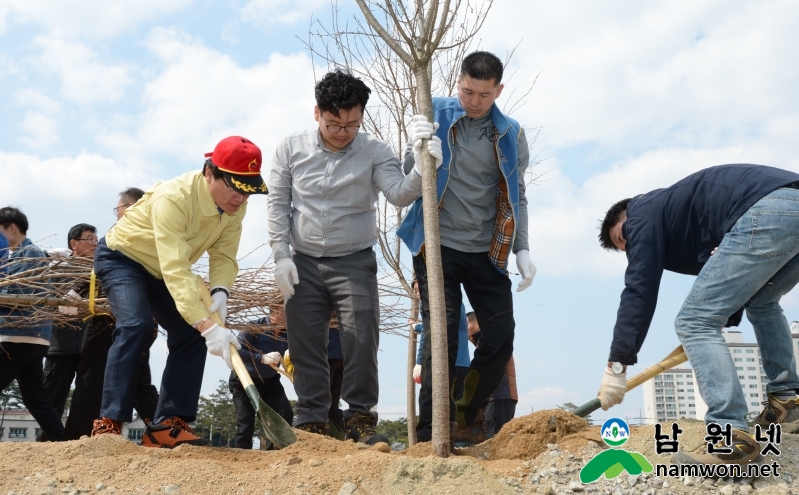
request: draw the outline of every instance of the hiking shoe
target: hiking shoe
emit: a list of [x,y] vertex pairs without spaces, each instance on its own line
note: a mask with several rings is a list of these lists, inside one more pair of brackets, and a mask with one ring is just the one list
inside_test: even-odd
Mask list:
[[105,434],[121,435],[123,422],[116,421],[106,417],[99,418],[101,419],[94,420],[91,435],[93,437]]
[[356,442],[363,443],[369,445],[374,445],[381,442],[389,444],[389,439],[383,435],[377,434],[375,430],[375,420],[371,415],[357,412],[345,424],[346,438],[352,439]]
[[329,436],[329,432],[325,423],[306,423],[293,427],[296,429],[320,435]]
[[456,432],[452,441],[456,447],[467,447],[476,445],[483,442],[488,438],[485,426],[485,422],[481,419],[477,419],[471,424],[464,427],[459,425],[458,424]]
[[756,417],[755,423],[764,428],[769,427],[771,423],[782,425],[782,431],[785,433],[799,433],[799,398],[795,397],[786,401],[782,401],[778,399],[772,394],[768,394],[767,400],[762,403],[764,407],[763,411]]
[[186,422],[177,417],[173,417],[158,424],[153,424],[145,419],[145,429],[141,444],[142,446],[156,448],[174,448],[180,445],[186,444],[198,446],[207,446],[211,444],[210,440],[202,438],[196,435]]
[[[731,443],[732,453],[728,454],[717,453],[679,452],[672,456],[672,462],[678,464],[731,464],[746,465],[751,463],[760,464],[765,460],[760,453],[760,447],[757,441],[746,432],[736,429],[732,429]],[[723,443],[719,443],[717,447],[726,447]]]

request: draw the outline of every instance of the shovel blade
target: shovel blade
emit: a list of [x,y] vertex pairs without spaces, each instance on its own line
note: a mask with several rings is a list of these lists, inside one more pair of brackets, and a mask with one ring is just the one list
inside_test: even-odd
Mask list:
[[246,392],[250,399],[263,426],[265,436],[270,440],[276,449],[282,449],[296,442],[297,437],[290,425],[277,413],[262,400],[254,384],[246,387]]

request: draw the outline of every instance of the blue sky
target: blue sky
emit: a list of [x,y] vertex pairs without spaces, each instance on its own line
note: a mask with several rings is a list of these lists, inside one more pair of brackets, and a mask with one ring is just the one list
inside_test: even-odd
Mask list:
[[[482,48],[503,55],[522,41],[510,65],[518,71],[509,85],[525,88],[540,74],[526,104],[512,115],[528,127],[544,126],[534,149],[541,152],[546,180],[529,188],[531,257],[539,269],[534,285],[525,292],[515,294],[517,333],[515,350],[520,398],[517,415],[571,401],[579,405],[595,396],[608,353],[626,261],[623,255],[602,252],[596,241],[596,221],[615,200],[671,184],[691,172],[719,163],[756,162],[799,171],[799,93],[799,40],[796,33],[799,6],[789,2],[671,1],[544,2],[499,0],[490,12],[480,35]],[[329,22],[331,6],[327,0],[239,0],[41,1],[5,0],[0,7],[0,187],[0,203],[21,206],[31,220],[30,237],[47,246],[64,247],[68,227],[86,221],[105,231],[112,225],[116,193],[129,185],[144,187],[202,166],[203,154],[225,135],[242,134],[263,148],[267,165],[279,138],[289,133],[313,126],[313,64],[303,44],[312,15]],[[678,344],[672,322],[693,280],[669,273],[663,280],[657,313],[633,374],[660,360]],[[379,409],[387,418],[403,415],[406,340],[384,335],[379,356],[381,389]],[[242,254],[267,241],[265,198],[253,198],[245,224]],[[228,372],[219,359],[209,358],[202,392],[209,393]],[[618,417],[636,417],[644,401],[638,390],[610,412]],[[165,361],[165,342],[156,343],[151,361],[157,378]],[[787,318],[799,320],[799,301],[793,292],[785,300]],[[344,13],[356,13],[352,2],[341,2]],[[745,340],[755,341],[750,325],[744,324]]]

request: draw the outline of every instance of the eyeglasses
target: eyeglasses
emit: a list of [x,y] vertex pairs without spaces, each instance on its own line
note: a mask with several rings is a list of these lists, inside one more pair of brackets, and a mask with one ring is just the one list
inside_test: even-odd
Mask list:
[[358,131],[361,125],[355,126],[343,126],[329,125],[325,125],[327,130],[332,133],[338,133],[342,129],[349,133],[354,133]]
[[88,242],[96,244],[99,242],[97,237],[90,237],[88,238],[80,238],[75,240],[80,241]]
[[119,213],[119,210],[123,210],[123,211],[127,208],[133,205],[135,203],[128,203],[130,204],[126,204],[118,206],[112,209],[115,217],[118,217]]

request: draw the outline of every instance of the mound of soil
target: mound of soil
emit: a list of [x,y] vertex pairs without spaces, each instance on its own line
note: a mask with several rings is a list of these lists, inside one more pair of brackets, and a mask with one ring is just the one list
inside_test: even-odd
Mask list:
[[587,424],[585,420],[573,414],[559,409],[538,411],[526,416],[514,419],[505,425],[497,436],[493,438],[489,451],[489,459],[493,460],[506,459],[531,459],[536,457],[547,449],[547,444],[556,444],[567,437],[587,430]]

